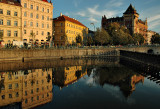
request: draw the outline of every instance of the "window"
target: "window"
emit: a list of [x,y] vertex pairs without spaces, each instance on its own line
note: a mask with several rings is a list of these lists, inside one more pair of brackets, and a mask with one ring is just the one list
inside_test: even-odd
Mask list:
[[24,16],[27,17],[27,12],[24,12]]
[[10,26],[11,24],[11,20],[7,20],[7,25]]
[[18,83],[15,83],[15,88],[18,88]]
[[42,35],[44,35],[44,32],[42,30]]
[[31,101],[33,102],[33,97],[31,97]]
[[18,21],[14,21],[14,26],[18,26]]
[[9,84],[9,89],[12,89],[12,84]]
[[63,23],[61,23],[61,28],[63,25]]
[[32,6],[31,4],[30,9],[33,9],[33,5]]
[[0,9],[0,14],[3,14],[3,9]]
[[0,19],[0,25],[3,25],[3,19]]
[[42,8],[42,12],[44,12],[44,8]]
[[9,98],[12,98],[12,94],[9,94]]
[[47,9],[47,13],[49,13],[49,9]]
[[19,93],[17,91],[15,96],[18,97],[19,97]]
[[42,14],[42,20],[44,20],[44,16]]
[[26,30],[24,30],[24,34],[26,34]]
[[10,15],[11,14],[9,10],[7,10],[7,15]]
[[61,34],[63,32],[62,28],[61,30]]
[[39,88],[37,88],[37,92],[39,92]]
[[44,28],[44,24],[42,22],[42,28]]
[[49,24],[47,24],[47,28],[49,28]]
[[30,18],[33,18],[33,13],[30,13]]
[[38,35],[38,31],[37,30],[36,35]]
[[24,3],[24,8],[27,8],[27,3]]
[[30,22],[30,26],[32,27],[33,26],[33,22]]
[[17,37],[18,35],[18,31],[14,31],[14,37]]
[[39,10],[39,6],[38,7],[37,5],[36,10]]
[[36,27],[38,27],[38,25],[40,24],[36,23]]
[[37,100],[39,100],[39,96],[37,96]]
[[27,23],[28,22],[24,21],[24,27],[26,27]]
[[27,91],[25,91],[25,96],[27,96]]
[[33,88],[31,91],[31,94],[33,94]]
[[[0,30],[0,31],[2,34],[3,37],[3,30]],[[1,89],[3,89],[2,87]],[[3,85],[3,87],[4,87],[4,86]]]
[[2,95],[2,100],[5,99],[5,95]]
[[49,16],[47,16],[47,20],[49,21]]
[[7,36],[10,37],[11,35],[11,31],[9,30],[7,30]]
[[28,102],[28,100],[26,98],[25,101],[26,105]]
[[14,16],[17,16],[19,14],[16,12],[14,12]]
[[39,17],[38,13],[36,16],[37,20]]
[[44,82],[44,80],[42,80],[42,85]]

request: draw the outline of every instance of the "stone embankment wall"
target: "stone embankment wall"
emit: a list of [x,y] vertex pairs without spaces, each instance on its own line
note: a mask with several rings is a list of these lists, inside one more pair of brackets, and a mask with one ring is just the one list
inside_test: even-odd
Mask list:
[[111,56],[119,56],[119,50],[118,50],[115,48],[104,48],[102,49],[32,49],[28,50],[16,49],[1,49],[0,52],[0,61],[13,61],[20,60],[24,61],[26,60],[43,59],[47,59],[64,58],[79,58],[88,57]]

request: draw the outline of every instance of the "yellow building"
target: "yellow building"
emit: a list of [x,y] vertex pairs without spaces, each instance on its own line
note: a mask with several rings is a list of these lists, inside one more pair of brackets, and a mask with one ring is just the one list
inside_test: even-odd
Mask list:
[[23,83],[23,93],[22,108],[24,109],[33,108],[40,105],[45,104],[52,101],[52,95],[53,97],[52,92],[52,69],[37,69],[33,70],[29,70],[29,74],[24,76]]
[[20,71],[16,72],[1,72],[0,75],[0,86],[1,84],[0,91],[0,107],[3,106],[5,106],[13,103],[20,102],[21,102],[23,94],[22,93],[23,88],[22,90],[23,85],[22,82],[24,74],[24,72]]
[[82,66],[73,66],[69,67],[66,67],[62,68],[58,69],[60,68],[55,69],[54,73],[53,76],[54,74],[53,79],[55,80],[53,80],[55,85],[57,85],[61,87],[59,88],[66,86],[75,82],[80,78],[86,75],[87,75],[87,69],[83,69]]
[[79,35],[83,38],[82,39],[83,41],[84,31],[86,32],[84,33],[88,33],[88,28],[80,22],[77,20],[73,18],[71,18],[67,16],[61,14],[59,17],[53,19],[54,24],[54,28],[55,34],[54,33],[55,39],[54,37],[54,42],[56,46],[67,45],[71,44],[76,43],[76,36]]
[[16,41],[22,41],[22,32],[21,34],[22,28],[21,28],[22,26],[22,21],[21,17],[22,19],[21,12],[21,5],[18,1],[14,0],[0,0],[0,31],[3,32],[3,40],[5,44],[8,43],[10,43],[15,40]]
[[7,106],[11,104],[20,103],[23,109],[33,108],[37,106],[45,104],[52,101],[52,95],[53,97],[52,90],[52,69],[33,69],[35,70],[30,70],[14,72],[1,72],[0,75],[0,107]]
[[[21,0],[22,12],[22,34],[23,40],[27,41],[28,42],[32,41],[39,40],[39,42],[44,41],[46,41],[46,37],[49,35],[52,35],[52,20],[51,20],[53,17],[53,5],[50,0],[50,4],[47,0]],[[35,35],[31,35],[32,32]]]

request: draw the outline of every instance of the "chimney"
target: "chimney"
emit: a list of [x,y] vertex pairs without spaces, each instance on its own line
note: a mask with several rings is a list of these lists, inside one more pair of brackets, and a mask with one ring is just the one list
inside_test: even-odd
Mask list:
[[61,16],[64,14],[60,13],[60,17]]

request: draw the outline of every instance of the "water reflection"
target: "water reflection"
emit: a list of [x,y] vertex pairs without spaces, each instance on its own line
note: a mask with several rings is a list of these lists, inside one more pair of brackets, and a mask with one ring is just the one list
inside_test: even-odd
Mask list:
[[[133,98],[131,96],[136,92],[139,87],[137,88],[138,84],[143,84],[147,78],[143,74],[149,70],[143,70],[142,71],[143,67],[140,68],[140,64],[138,64],[139,70],[134,65],[134,64],[125,60],[113,57],[105,59],[93,59],[85,60],[87,59],[73,60],[65,60],[38,62],[32,62],[34,63],[28,62],[23,64],[15,69],[13,66],[18,66],[13,63],[8,64],[13,67],[6,66],[5,68],[1,68],[3,71],[0,72],[0,108],[14,108],[18,109],[21,108],[34,108],[38,106],[38,108],[52,108],[50,107],[59,108],[58,105],[63,107],[60,108],[66,108],[61,104],[65,101],[62,97],[67,98],[68,94],[65,93],[70,93],[74,99],[75,93],[79,94],[78,91],[82,93],[90,92],[85,95],[87,99],[92,101],[94,96],[92,94],[94,91],[98,95],[102,97],[99,101],[103,103],[106,98],[104,97],[109,97],[109,95],[105,95],[101,90],[108,90],[112,91],[111,87],[118,88],[118,95],[123,94],[119,97],[129,98]],[[113,97],[109,98],[112,102],[117,101]],[[56,90],[56,86],[60,89],[64,88],[66,90]],[[72,88],[77,89],[77,91],[70,92]],[[158,70],[154,70],[150,69],[149,71],[150,73]],[[81,102],[86,99],[79,98]],[[139,89],[143,90],[143,86]],[[58,96],[58,94],[62,94],[62,96]],[[90,107],[94,107],[93,103]],[[81,88],[76,87],[81,85]],[[9,68],[6,72],[6,68]],[[144,94],[143,96],[149,96]],[[112,105],[109,102],[108,105]],[[58,103],[55,101],[60,101]],[[150,75],[151,76],[154,74]],[[71,102],[73,101],[68,101]]]
[[[14,104],[15,106],[15,107],[30,108],[32,108],[49,102],[52,101],[52,78],[51,80],[52,74],[52,69],[32,69],[34,70],[29,70],[13,72],[1,72],[0,75],[0,102],[0,106],[12,105],[12,108]],[[17,103],[16,106],[15,103],[16,103]],[[17,104],[19,105],[18,107]]]

